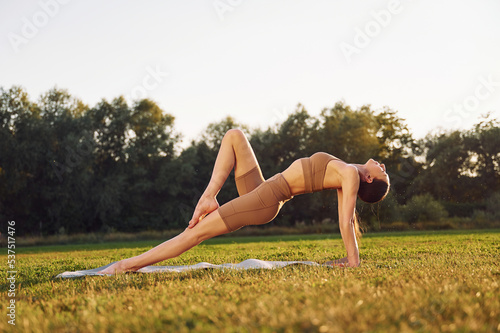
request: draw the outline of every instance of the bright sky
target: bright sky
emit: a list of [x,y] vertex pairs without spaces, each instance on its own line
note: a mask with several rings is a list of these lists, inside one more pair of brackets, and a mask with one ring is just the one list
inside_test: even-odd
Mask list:
[[0,1],[0,86],[22,85],[34,99],[54,86],[65,89],[92,107],[103,98],[110,100],[120,95],[151,98],[176,118],[175,128],[184,135],[184,144],[197,137],[208,123],[219,121],[228,114],[250,127],[264,127],[283,121],[299,102],[313,115],[341,100],[354,107],[370,104],[377,109],[386,105],[396,110],[406,121],[417,138],[440,126],[446,128],[470,128],[481,114],[491,111],[500,119],[500,0],[464,1],[391,0],[387,1],[326,1],[198,0],[194,1],[60,0],[15,1]]

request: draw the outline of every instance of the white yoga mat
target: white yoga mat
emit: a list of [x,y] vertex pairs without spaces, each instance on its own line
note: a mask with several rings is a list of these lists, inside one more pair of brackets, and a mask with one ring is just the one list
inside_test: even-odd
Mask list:
[[[174,266],[150,266],[144,267],[136,272],[143,273],[176,272],[184,272],[189,270],[206,269],[210,268],[213,269],[272,269],[281,268],[290,265],[302,264],[304,265],[333,267],[326,264],[322,265],[311,261],[266,261],[255,259],[248,259],[238,264],[227,263],[219,265],[203,262],[194,265]],[[106,274],[97,273],[112,264],[111,262],[110,264],[100,267],[94,269],[70,272],[64,272],[56,276],[56,278],[73,278],[85,276],[106,276]]]

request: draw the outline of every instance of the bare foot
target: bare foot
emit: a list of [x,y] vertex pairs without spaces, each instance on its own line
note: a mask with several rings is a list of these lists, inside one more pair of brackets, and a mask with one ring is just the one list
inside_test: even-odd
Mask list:
[[125,261],[126,259],[117,262],[98,272],[98,273],[102,274],[106,274],[111,275],[120,274],[131,270],[126,268]]
[[193,227],[201,220],[207,215],[212,212],[219,208],[219,205],[215,197],[203,196],[202,196],[198,202],[198,203],[193,214],[192,218],[189,223],[189,228]]

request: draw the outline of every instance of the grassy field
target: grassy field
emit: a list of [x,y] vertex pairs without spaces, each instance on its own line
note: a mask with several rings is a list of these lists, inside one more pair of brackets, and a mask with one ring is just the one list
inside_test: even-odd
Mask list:
[[[410,331],[425,332],[500,332],[500,230],[463,231],[375,233],[365,235],[360,242],[362,266],[356,269],[294,266],[276,270],[221,271],[217,270],[194,271],[185,273],[127,274],[115,277],[88,277],[77,279],[54,279],[55,275],[63,271],[95,268],[125,257],[138,254],[156,245],[159,241],[120,242],[85,245],[68,245],[16,248],[16,326],[8,324],[7,248],[2,248],[1,261],[5,268],[1,270],[1,332],[290,332],[339,332],[343,331],[402,332]],[[219,238],[204,243],[180,257],[167,262],[175,265],[192,264],[204,261],[217,264],[255,258],[266,260],[310,260],[321,262],[344,256],[344,247],[338,234],[326,235]]]

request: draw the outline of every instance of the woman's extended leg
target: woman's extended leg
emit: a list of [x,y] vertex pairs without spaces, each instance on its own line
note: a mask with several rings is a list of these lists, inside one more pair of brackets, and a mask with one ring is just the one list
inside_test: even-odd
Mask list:
[[260,168],[252,148],[246,137],[241,130],[233,129],[226,133],[222,141],[214,167],[210,181],[207,187],[199,200],[189,224],[189,228],[191,228],[208,214],[216,210],[219,206],[216,200],[216,197],[234,166],[235,174],[235,178],[240,177],[255,168],[258,168],[258,174],[261,175]]
[[112,274],[128,271],[135,271],[141,268],[179,255],[195,246],[204,240],[230,232],[216,210],[219,206],[215,198],[234,166],[235,176],[237,178],[256,168],[260,175],[260,169],[252,148],[245,136],[240,130],[229,130],[223,138],[215,164],[211,179],[205,191],[200,199],[187,229],[177,236],[138,256],[122,260],[104,269],[101,273]]
[[187,228],[179,235],[159,245],[148,251],[137,256],[122,260],[99,272],[106,274],[114,274],[129,271],[135,271],[143,267],[154,264],[161,261],[175,257],[197,245],[203,241],[229,232],[217,210],[201,221],[193,228]]

